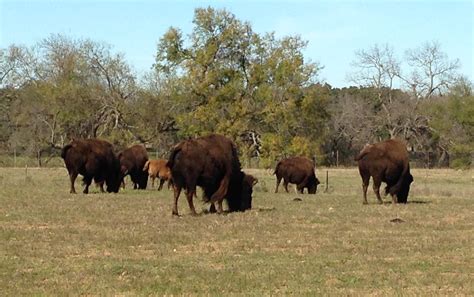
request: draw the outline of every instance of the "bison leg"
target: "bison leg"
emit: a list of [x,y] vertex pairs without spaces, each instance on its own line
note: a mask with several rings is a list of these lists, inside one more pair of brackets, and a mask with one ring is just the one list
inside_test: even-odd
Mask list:
[[209,212],[211,213],[215,213],[216,212],[216,208],[214,204],[215,203],[211,203],[210,205]]
[[289,182],[288,184],[288,180],[287,182],[285,179],[283,184],[286,192],[289,193],[288,186]]
[[154,188],[155,176],[150,176],[150,177],[152,181],[152,188]]
[[141,174],[140,177],[139,185],[139,189],[145,190],[147,188],[148,176],[149,175],[145,175]]
[[102,182],[98,182],[97,184],[99,187],[101,193],[105,193],[104,186],[104,181],[100,181]]
[[165,182],[165,180],[160,178],[160,183],[158,189],[160,192],[162,190],[164,182]]
[[71,182],[70,189],[70,193],[74,194],[76,193],[74,185],[76,179],[78,175],[78,173],[74,172],[69,174],[70,178],[70,184]]
[[84,194],[88,194],[89,192],[89,187],[92,181],[92,177],[88,176],[85,176],[83,180],[84,182],[85,187],[83,191]]
[[177,205],[179,196],[180,196],[181,190],[181,188],[177,186],[176,186],[173,188],[174,192],[174,202],[173,207],[172,214],[178,216],[178,209]]
[[190,190],[186,191],[186,196],[190,210],[192,215],[197,215],[193,202],[193,196],[195,196],[195,190]]
[[392,205],[395,204],[397,204],[398,200],[395,194],[391,194],[392,198]]
[[373,189],[376,196],[378,200],[379,204],[383,204],[383,200],[381,198],[380,193],[381,179],[374,177],[373,180]]
[[218,214],[222,214],[223,212],[223,205],[222,207],[223,200],[219,200],[218,202],[217,200],[217,212]]
[[301,183],[303,184],[296,185],[295,190],[296,188],[296,194],[301,193],[299,194],[303,194],[304,192],[305,183]]
[[368,204],[367,197],[367,191],[369,183],[370,177],[369,175],[369,178],[363,178],[362,184],[363,196],[363,204]]
[[280,184],[282,178],[278,176],[277,175],[276,186],[275,193],[278,193],[278,188]]

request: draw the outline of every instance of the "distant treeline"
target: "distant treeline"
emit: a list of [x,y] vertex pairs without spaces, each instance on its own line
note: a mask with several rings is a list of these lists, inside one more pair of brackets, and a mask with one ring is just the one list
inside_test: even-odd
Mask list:
[[35,158],[41,166],[51,157],[58,156],[60,148],[74,137],[97,137],[112,141],[119,150],[132,144],[143,143],[156,155],[164,156],[178,140],[214,132],[226,135],[237,143],[242,160],[251,166],[272,167],[279,158],[292,155],[304,155],[315,159],[318,165],[352,165],[354,156],[365,144],[393,137],[407,140],[413,159],[418,166],[437,166],[468,167],[474,162],[474,99],[471,82],[457,73],[459,60],[449,60],[437,43],[428,42],[415,49],[406,50],[402,60],[397,58],[392,47],[375,45],[368,49],[356,52],[349,77],[356,87],[334,88],[318,79],[322,65],[304,60],[303,50],[308,43],[297,36],[278,38],[273,33],[259,34],[253,31],[250,24],[239,20],[228,11],[206,8],[195,10],[193,31],[186,35],[178,28],[171,27],[158,41],[155,63],[146,75],[138,77],[122,55],[113,53],[109,45],[89,40],[77,40],[61,35],[51,35],[32,47],[13,45],[0,50],[0,154],[10,161],[13,156]]

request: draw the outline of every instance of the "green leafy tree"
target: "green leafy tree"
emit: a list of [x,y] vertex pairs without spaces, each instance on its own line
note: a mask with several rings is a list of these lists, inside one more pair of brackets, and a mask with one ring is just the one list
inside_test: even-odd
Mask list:
[[[304,133],[308,134],[308,124],[313,127],[317,126],[314,118],[328,116],[325,112],[316,112],[313,107],[328,99],[321,99],[309,88],[315,82],[320,66],[315,63],[305,63],[302,51],[307,43],[298,37],[285,37],[278,40],[273,33],[261,36],[253,31],[249,24],[236,19],[234,15],[225,10],[216,10],[212,8],[195,9],[194,27],[188,39],[184,39],[182,33],[179,29],[171,27],[159,41],[156,59],[155,68],[158,73],[172,78],[184,87],[179,89],[180,94],[170,96],[182,99],[177,105],[187,106],[175,118],[179,137],[189,137],[213,132],[225,134],[239,143],[243,153],[249,156],[273,156],[280,155],[281,149],[264,143],[272,142],[271,138],[280,139],[286,144],[290,144],[294,137]],[[314,142],[314,134],[307,138]],[[263,146],[277,151],[267,151]]]

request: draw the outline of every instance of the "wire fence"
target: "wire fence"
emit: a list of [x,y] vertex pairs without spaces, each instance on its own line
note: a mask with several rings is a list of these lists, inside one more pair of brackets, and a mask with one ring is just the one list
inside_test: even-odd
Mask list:
[[[5,152],[0,155],[0,167],[64,167],[64,162],[60,156],[56,154],[52,155],[44,155],[35,157],[18,154],[15,152]],[[449,168],[454,166],[452,161],[461,157],[452,154],[449,158],[440,160],[440,155],[430,152],[409,152],[410,166],[413,168]],[[357,162],[354,160],[354,156],[342,156],[336,152],[329,154],[324,154],[314,155],[312,158],[318,168],[319,166],[340,168],[357,166]],[[273,162],[255,157],[250,158],[240,157],[242,166],[246,168],[267,169],[273,169],[279,160],[274,160]],[[167,158],[167,152],[160,150],[148,150],[149,159]],[[467,165],[463,167],[474,169],[474,152],[472,152],[470,157],[463,156]]]

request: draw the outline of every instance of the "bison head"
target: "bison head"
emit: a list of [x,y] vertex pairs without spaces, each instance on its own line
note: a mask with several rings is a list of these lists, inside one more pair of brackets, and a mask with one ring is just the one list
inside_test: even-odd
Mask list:
[[246,174],[240,171],[231,181],[227,197],[227,201],[231,212],[236,211],[244,211],[252,208],[252,199],[253,187],[258,181],[255,177]]
[[405,176],[403,180],[403,182],[396,196],[397,196],[397,199],[398,203],[407,203],[408,196],[410,188],[410,186],[413,181],[414,180],[412,175],[411,175],[409,171]]
[[110,170],[106,179],[107,188],[107,192],[112,193],[110,192],[118,193],[123,178],[122,174],[120,170],[120,164],[118,160],[116,160],[116,161]]
[[240,211],[244,211],[248,209],[251,209],[252,205],[252,200],[253,186],[257,184],[259,180],[251,175],[245,174],[244,175],[242,182],[241,203]]
[[314,174],[309,180],[307,184],[308,192],[310,194],[316,194],[317,188],[317,187],[320,183],[320,182],[316,177]]

